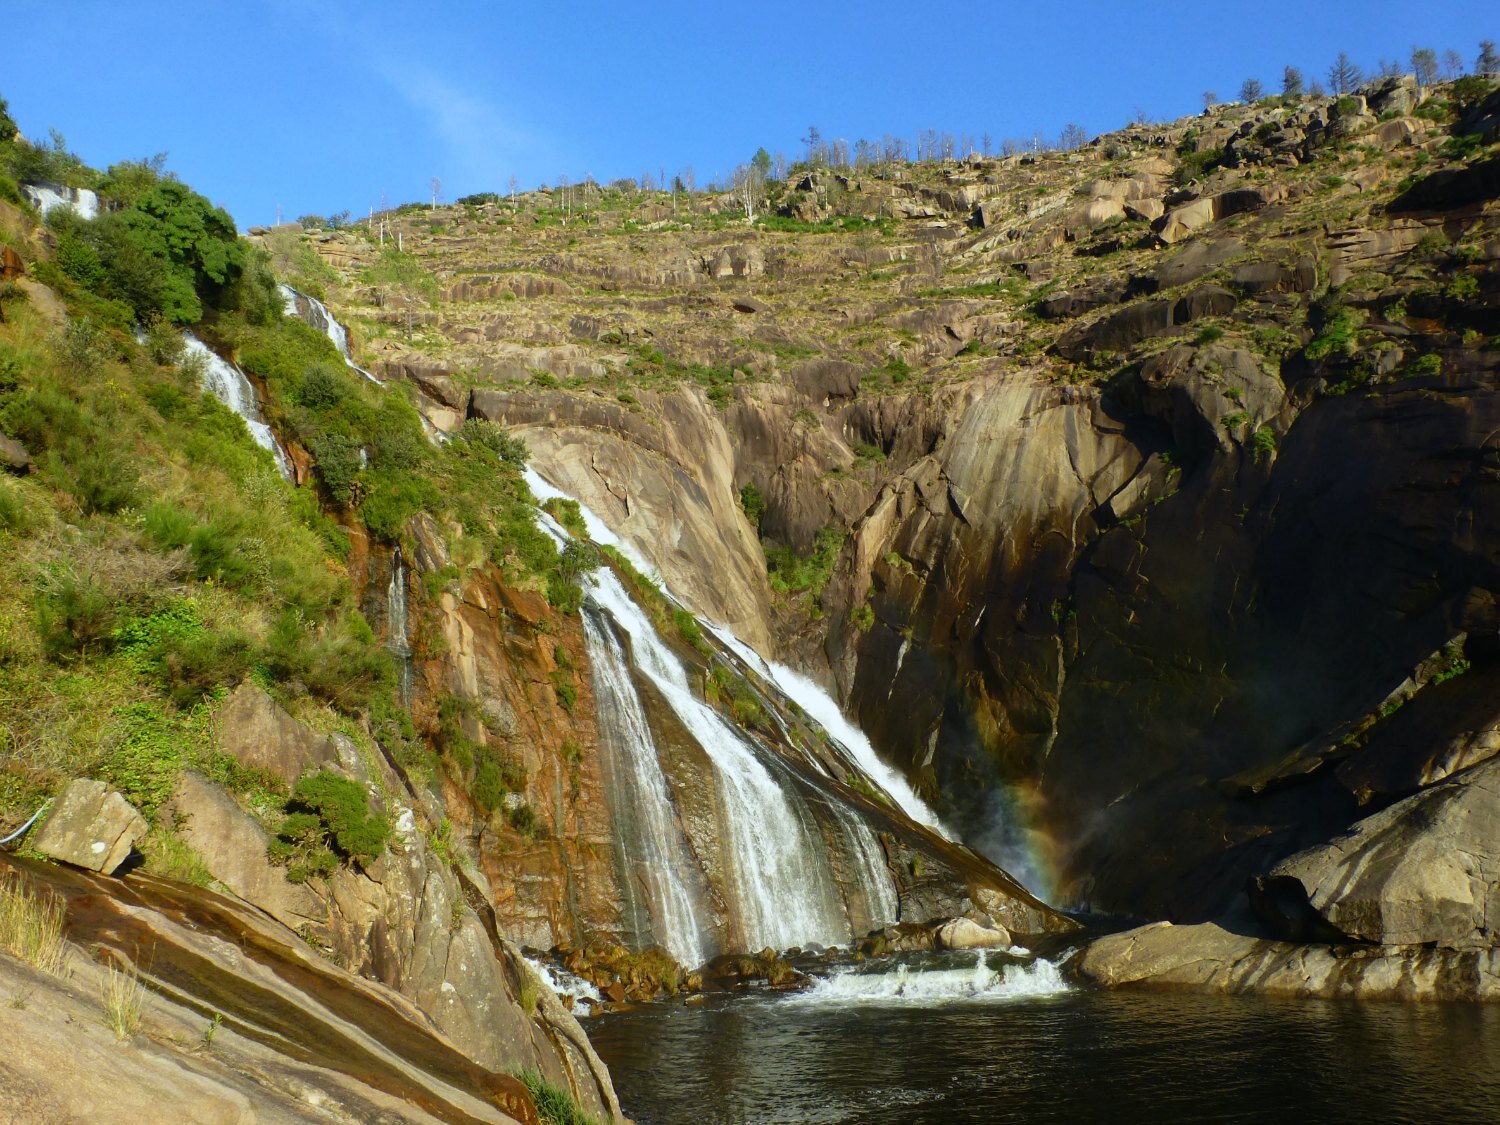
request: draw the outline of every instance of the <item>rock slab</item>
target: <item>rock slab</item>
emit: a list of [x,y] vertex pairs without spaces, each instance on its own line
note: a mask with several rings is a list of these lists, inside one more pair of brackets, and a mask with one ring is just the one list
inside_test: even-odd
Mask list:
[[35,850],[64,863],[105,874],[113,874],[130,855],[136,842],[147,832],[147,824],[139,812],[117,791],[110,789],[104,782],[90,779],[74,779],[38,831],[32,843]]

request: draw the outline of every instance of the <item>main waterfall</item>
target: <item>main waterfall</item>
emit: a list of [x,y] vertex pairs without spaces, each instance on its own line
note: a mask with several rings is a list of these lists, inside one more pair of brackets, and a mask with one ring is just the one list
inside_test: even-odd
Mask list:
[[[689,966],[727,950],[844,944],[899,916],[896,889],[879,842],[869,825],[841,796],[723,717],[695,689],[685,665],[611,570],[603,568],[585,580],[584,632],[590,658],[616,828],[617,857],[625,890],[625,937],[638,947],[657,943]],[[687,825],[642,694],[647,692],[703,753],[708,773],[685,781],[710,788],[715,821],[710,832]],[[596,540],[619,543],[585,508],[584,520]],[[527,478],[539,497],[563,496],[532,471]],[[548,518],[547,530],[561,541],[567,533]],[[716,659],[728,665],[734,658],[727,647]],[[723,867],[716,882],[708,869]]]

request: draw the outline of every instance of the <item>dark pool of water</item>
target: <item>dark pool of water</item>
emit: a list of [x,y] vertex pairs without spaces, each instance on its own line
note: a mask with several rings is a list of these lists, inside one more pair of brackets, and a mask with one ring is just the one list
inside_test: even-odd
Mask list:
[[706,1007],[654,1006],[587,1021],[588,1033],[611,1071],[626,1112],[643,1125],[746,1123],[1184,1122],[1383,1123],[1500,1122],[1500,1011],[1493,1006],[1294,1001],[1072,991],[1055,997],[912,1006],[789,1003],[783,998],[740,998]]

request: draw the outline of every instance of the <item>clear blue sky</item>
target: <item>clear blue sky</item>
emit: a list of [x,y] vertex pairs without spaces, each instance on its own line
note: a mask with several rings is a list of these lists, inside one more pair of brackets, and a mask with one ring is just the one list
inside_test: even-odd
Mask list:
[[1404,59],[1413,44],[1456,49],[1471,66],[1481,38],[1500,38],[1500,10],[1480,0],[1299,0],[1022,3],[1006,0],[970,5],[766,0],[756,4],[647,0],[638,4],[348,0],[2,0],[0,92],[28,137],[57,126],[74,150],[97,167],[166,150],[170,168],[248,225],[298,216],[425,198],[430,177],[439,176],[446,197],[503,189],[512,174],[523,187],[591,174],[600,181],[692,166],[701,185],[745,160],[760,146],[794,156],[810,123],[831,140],[933,128],[994,138],[1056,133],[1073,120],[1094,134],[1121,126],[1138,107],[1159,119],[1195,112],[1206,88],[1229,100],[1248,75],[1274,89],[1287,63],[1320,78],[1340,49],[1371,70],[1383,56]]

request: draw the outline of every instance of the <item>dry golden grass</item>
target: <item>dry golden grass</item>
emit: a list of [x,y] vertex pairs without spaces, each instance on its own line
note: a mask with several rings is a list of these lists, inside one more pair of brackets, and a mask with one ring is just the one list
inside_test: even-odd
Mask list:
[[122,968],[107,965],[101,984],[101,999],[103,1004],[105,1023],[121,1039],[126,1039],[139,1030],[146,992],[133,965],[127,964]]
[[65,937],[65,905],[60,897],[48,891],[36,889],[19,871],[0,871],[0,947],[39,969],[54,975],[63,975],[67,961],[67,945]]

